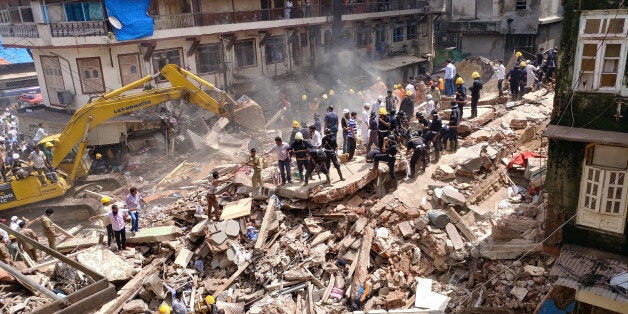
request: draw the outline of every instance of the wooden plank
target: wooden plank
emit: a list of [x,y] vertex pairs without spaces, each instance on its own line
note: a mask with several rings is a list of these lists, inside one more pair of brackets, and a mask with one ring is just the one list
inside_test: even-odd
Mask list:
[[324,292],[321,300],[324,302],[328,299],[334,287],[335,281],[335,277],[332,273],[332,275],[330,275],[330,279],[327,287]]
[[310,314],[316,314],[315,305],[313,299],[313,286],[311,282],[308,282],[306,286],[308,295],[307,298],[308,303],[307,304],[307,313]]
[[143,283],[145,278],[157,271],[157,267],[165,262],[172,256],[174,252],[169,251],[163,255],[157,257],[147,266],[122,287],[118,293],[118,297],[102,306],[96,314],[102,314],[117,313],[123,305],[126,302],[137,294]]
[[366,281],[368,277],[368,268],[370,264],[370,253],[374,236],[374,230],[371,226],[367,226],[365,229],[362,241],[359,255],[357,259],[356,270],[354,275],[351,286],[352,294],[352,299],[358,298],[357,294],[360,289],[359,289]]
[[268,229],[273,221],[275,217],[275,213],[277,206],[275,198],[272,197],[268,199],[268,204],[266,208],[266,211],[263,218],[259,233],[258,234],[258,238],[255,244],[254,249],[258,250],[264,247],[266,241],[268,236]]
[[448,223],[445,228],[448,235],[450,239],[451,240],[455,250],[458,250],[464,248],[464,243],[460,235],[456,229],[456,228],[452,223]]
[[228,220],[250,215],[251,211],[252,202],[252,198],[245,198],[232,202],[230,202],[224,205],[223,211],[221,215],[221,220]]
[[250,264],[249,260],[239,267],[237,271],[224,283],[220,286],[214,291],[213,295],[217,295],[221,292],[225,291],[246,268],[250,265]]
[[167,180],[171,177],[182,167],[186,164],[187,160],[185,160],[182,162],[176,167],[167,174],[157,183],[157,186],[161,185]]
[[[29,268],[22,271],[24,273],[29,273],[33,271],[38,270],[41,268],[55,264],[55,263],[59,260],[53,257],[52,256],[53,259],[33,266]],[[81,250],[67,255],[64,257],[69,258],[74,257],[83,252],[85,250]]]

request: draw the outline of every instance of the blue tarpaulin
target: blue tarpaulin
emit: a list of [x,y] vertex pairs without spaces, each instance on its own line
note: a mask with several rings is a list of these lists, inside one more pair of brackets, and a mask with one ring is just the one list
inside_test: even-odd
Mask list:
[[7,64],[28,63],[32,63],[33,59],[25,48],[2,48],[0,45],[0,64]]
[[115,36],[119,41],[126,40],[137,39],[153,35],[154,27],[154,21],[147,13],[150,4],[150,0],[105,0],[105,5],[109,16],[114,17],[119,20],[122,25],[121,29],[114,29]]

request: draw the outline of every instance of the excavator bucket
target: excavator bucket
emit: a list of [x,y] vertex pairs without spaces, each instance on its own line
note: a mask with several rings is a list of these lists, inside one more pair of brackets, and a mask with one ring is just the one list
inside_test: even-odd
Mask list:
[[261,108],[258,103],[248,97],[244,95],[237,100],[232,113],[234,122],[247,128],[254,131],[264,129],[265,127],[265,120],[264,115]]

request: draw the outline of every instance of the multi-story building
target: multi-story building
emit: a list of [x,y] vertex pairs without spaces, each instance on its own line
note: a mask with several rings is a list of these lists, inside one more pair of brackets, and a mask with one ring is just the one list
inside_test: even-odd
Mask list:
[[[325,65],[330,57],[340,55],[340,66],[378,65],[385,70],[401,69],[391,74],[397,79],[417,74],[430,65],[419,66],[433,55],[432,26],[434,17],[442,13],[442,0],[369,0],[353,1],[347,5],[338,0],[291,1],[292,7],[287,9],[285,0],[217,0],[213,1],[191,0],[156,0],[132,1],[146,4],[147,10],[133,12],[131,8],[123,14],[146,18],[146,13],[153,19],[153,28],[148,36],[127,40],[117,40],[128,24],[119,22],[118,17],[109,14],[108,0],[57,1],[0,0],[0,32],[5,46],[30,48],[33,56],[44,98],[51,105],[73,109],[87,102],[90,96],[125,85],[145,75],[154,73],[167,63],[177,64],[194,72],[221,88],[252,87],[255,80],[298,73]],[[379,58],[390,59],[385,67]],[[336,34],[332,29],[335,20]]]
[[503,59],[512,55],[513,50],[520,50],[528,53],[530,58],[534,58],[534,52],[542,47],[546,49],[556,47],[560,38],[563,9],[559,0],[450,0],[450,15],[439,24],[440,28],[436,38],[438,44],[444,47],[452,45],[464,53],[469,53],[473,56],[482,56],[493,59]]
[[[545,137],[549,138],[547,179],[545,183],[549,198],[547,207],[545,231],[550,238],[545,244],[555,244],[562,240],[565,244],[551,274],[560,276],[553,288],[564,287],[574,295],[577,313],[625,313],[628,308],[628,298],[621,291],[626,288],[626,274],[628,247],[628,120],[626,101],[628,97],[628,6],[622,1],[588,1],[566,0],[563,4],[565,11],[563,38],[559,47],[560,63],[556,75],[556,91],[551,121],[544,133]],[[617,258],[608,253],[623,256]],[[563,299],[570,294],[562,294]]]

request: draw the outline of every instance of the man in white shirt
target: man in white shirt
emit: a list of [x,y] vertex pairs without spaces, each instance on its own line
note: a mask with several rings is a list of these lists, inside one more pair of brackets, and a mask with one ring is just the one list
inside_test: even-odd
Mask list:
[[45,131],[44,126],[45,128],[45,124],[42,122],[43,123],[39,123],[39,127],[33,139],[33,140],[36,144],[40,142],[39,141],[48,135]]
[[501,59],[497,61],[498,63],[498,65],[496,71],[496,75],[498,82],[497,87],[498,85],[499,96],[503,96],[502,84],[504,79],[505,79],[505,68]]
[[33,167],[39,176],[40,181],[44,187],[47,183],[45,179],[46,167],[46,158],[44,153],[40,150],[38,146],[35,146],[33,151],[28,155],[28,160],[32,162]]
[[270,148],[266,153],[267,154],[274,152],[277,154],[278,165],[280,172],[281,177],[282,185],[286,185],[286,175],[287,177],[287,182],[292,184],[290,169],[290,155],[288,151],[290,146],[287,143],[283,143],[281,137],[276,137],[275,140],[276,145]]
[[10,126],[10,130],[7,133],[9,141],[10,142],[16,142],[17,140],[18,131],[17,131],[15,126]]
[[363,110],[361,114],[361,120],[359,123],[360,127],[360,131],[362,139],[362,143],[365,145],[368,143],[370,131],[369,131],[370,109],[370,105],[369,103],[365,103],[363,107]]
[[537,78],[535,71],[539,71],[539,68],[531,64],[530,60],[526,60],[526,66],[525,70],[527,75],[526,92],[531,92],[536,84]]
[[118,206],[115,204],[111,206],[111,211],[107,213],[90,217],[89,219],[91,222],[94,218],[101,217],[105,217],[109,218],[114,234],[118,250],[119,251],[126,249],[125,219],[128,209],[118,209]]
[[446,74],[444,75],[445,81],[445,89],[446,95],[450,97],[454,95],[455,89],[454,81],[456,77],[456,69],[451,60],[449,58],[447,61],[447,66],[443,69],[440,70]]
[[314,125],[310,125],[312,126],[309,126],[309,130],[310,144],[315,148],[319,148],[322,144],[322,137],[321,133],[317,130],[316,129]]

